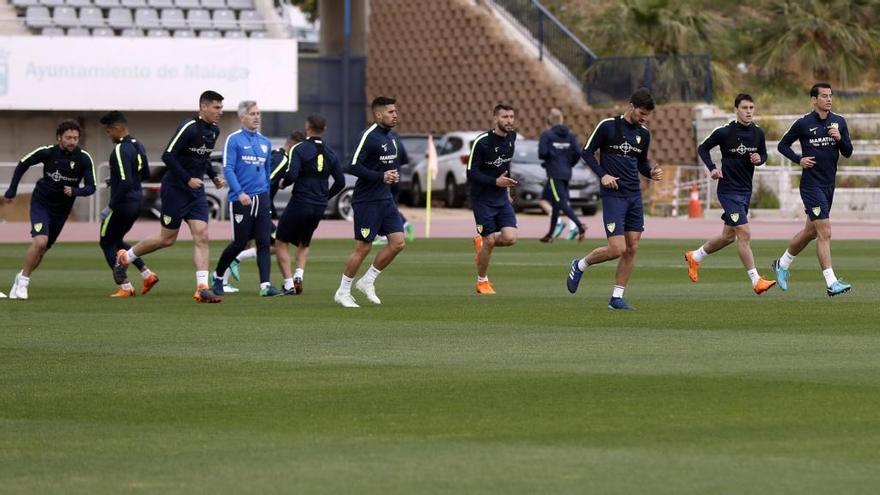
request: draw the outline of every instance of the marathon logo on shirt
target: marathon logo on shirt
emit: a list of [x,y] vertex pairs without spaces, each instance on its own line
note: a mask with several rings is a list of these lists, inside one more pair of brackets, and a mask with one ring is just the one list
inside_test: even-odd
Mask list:
[[504,158],[503,158],[499,156],[495,160],[490,162],[486,162],[486,165],[490,165],[495,167],[498,168],[507,163],[512,161],[512,157]]
[[195,147],[188,148],[189,151],[193,153],[197,154],[201,156],[207,155],[213,152],[213,148],[207,148],[204,144],[197,148],[193,148]]
[[378,159],[384,163],[389,163],[397,159],[398,155],[396,151],[394,154],[386,155],[380,155]]
[[73,178],[65,176],[57,170],[49,174],[45,175],[55,182],[66,181],[79,183],[79,178]]
[[811,138],[807,141],[811,144],[809,145],[816,147],[821,147],[834,146],[838,143],[834,139],[828,136],[821,137]]
[[240,160],[250,165],[259,166],[263,165],[267,159],[263,156],[259,156],[255,155],[246,154],[240,156]]
[[552,145],[555,149],[559,150],[563,150],[568,149],[572,146],[570,142],[553,142]]

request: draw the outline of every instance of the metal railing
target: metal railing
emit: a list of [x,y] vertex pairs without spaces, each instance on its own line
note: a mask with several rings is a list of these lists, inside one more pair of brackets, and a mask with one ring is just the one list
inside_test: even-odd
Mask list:
[[539,60],[545,59],[545,52],[567,70],[569,74],[581,87],[589,104],[597,104],[628,100],[633,92],[640,87],[647,87],[659,102],[686,101],[712,101],[713,91],[711,60],[708,55],[661,55],[618,57],[599,57],[537,0],[492,0],[492,2],[505,11],[519,28],[537,45]]

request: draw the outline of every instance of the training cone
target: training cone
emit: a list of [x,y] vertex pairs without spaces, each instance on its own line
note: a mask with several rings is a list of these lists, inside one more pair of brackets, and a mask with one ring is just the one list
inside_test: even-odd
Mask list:
[[689,204],[688,209],[688,214],[689,218],[703,218],[703,210],[697,186],[694,184],[691,189]]

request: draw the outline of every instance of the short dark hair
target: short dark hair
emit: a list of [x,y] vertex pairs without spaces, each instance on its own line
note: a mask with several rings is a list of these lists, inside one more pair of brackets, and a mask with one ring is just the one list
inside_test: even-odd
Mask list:
[[305,134],[301,131],[294,131],[288,136],[288,140],[296,143],[304,141],[306,138]]
[[826,82],[815,83],[811,88],[810,93],[811,98],[812,97],[818,97],[820,88],[825,89],[832,89],[830,84]]
[[497,104],[496,104],[494,108],[493,109],[493,115],[498,115],[499,112],[503,110],[508,111],[515,111],[514,107],[511,104],[502,102]]
[[223,102],[224,98],[221,94],[211,90],[206,90],[200,96],[199,101],[199,105],[208,104],[212,102],[217,101]]
[[307,117],[306,123],[309,128],[316,132],[321,133],[325,130],[326,126],[326,119],[322,115],[316,114],[312,114]]
[[82,132],[81,126],[76,121],[72,120],[65,120],[60,122],[56,129],[56,137],[60,137],[66,132],[70,130],[74,130],[81,134]]
[[99,121],[103,126],[108,127],[119,124],[120,125],[127,125],[127,120],[122,112],[114,110],[107,113],[101,117]]
[[639,108],[651,111],[655,109],[655,103],[650,91],[646,88],[639,88],[631,96],[630,102],[635,108]]
[[743,93],[741,93],[736,96],[734,103],[735,108],[738,108],[739,104],[743,101],[749,101],[753,103],[754,104],[755,102],[751,95]]
[[390,105],[396,104],[396,99],[390,97],[380,96],[374,99],[371,103],[371,110],[374,111],[380,107],[384,107]]

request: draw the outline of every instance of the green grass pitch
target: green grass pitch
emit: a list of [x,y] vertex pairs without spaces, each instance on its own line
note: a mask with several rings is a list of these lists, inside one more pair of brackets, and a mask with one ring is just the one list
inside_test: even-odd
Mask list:
[[[114,285],[96,244],[59,244],[32,278],[30,301],[0,300],[0,494],[237,493],[607,493],[611,494],[876,493],[880,490],[880,269],[876,242],[834,241],[835,270],[855,286],[851,293],[829,300],[811,247],[794,263],[790,291],[753,295],[733,247],[707,258],[698,284],[689,283],[681,253],[696,241],[644,241],[626,296],[637,312],[606,310],[615,264],[591,267],[574,297],[563,288],[569,260],[598,244],[560,242],[547,246],[526,238],[516,247],[496,250],[490,274],[498,296],[475,296],[473,256],[469,240],[417,240],[376,282],[383,306],[344,309],[331,302],[351,241],[316,241],[301,296],[259,299],[254,261],[243,264],[242,292],[215,306],[192,301],[194,279],[189,242],[147,258],[162,280],[152,294],[130,300],[109,300]],[[25,246],[0,244],[2,290],[7,291]],[[769,278],[769,262],[785,248],[785,242],[754,242],[760,271]],[[214,243],[213,261],[222,245]]]

